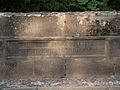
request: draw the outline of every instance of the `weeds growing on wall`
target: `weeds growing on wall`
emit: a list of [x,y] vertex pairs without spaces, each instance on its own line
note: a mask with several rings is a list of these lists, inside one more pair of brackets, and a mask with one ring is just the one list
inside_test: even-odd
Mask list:
[[120,10],[120,0],[0,0],[0,11],[21,12],[32,12],[47,11],[109,11],[116,10],[116,11]]

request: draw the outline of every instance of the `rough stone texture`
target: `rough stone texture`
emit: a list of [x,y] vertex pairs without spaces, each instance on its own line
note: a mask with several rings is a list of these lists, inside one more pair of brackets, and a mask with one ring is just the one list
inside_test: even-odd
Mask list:
[[120,75],[120,58],[118,57],[112,57],[110,61],[114,63],[114,74],[116,75]]
[[67,66],[66,64],[67,70],[66,68],[67,77],[74,77],[72,78],[76,77],[78,78],[87,76],[91,75],[95,76],[93,75],[99,75],[103,76],[104,75],[109,75],[107,76],[115,74],[114,73],[114,65],[111,61],[107,60],[104,58],[92,58],[94,57],[90,58],[90,57],[88,58],[77,58],[67,61]]
[[116,39],[112,39],[110,42],[110,55],[113,57],[120,57],[120,53],[119,55],[120,49],[120,38],[114,38]]
[[109,88],[109,90],[119,90],[120,88],[118,87],[113,87]]
[[65,70],[64,66],[65,62],[63,58],[63,60],[61,59],[56,59],[58,58],[54,59],[50,59],[52,60],[48,59],[49,60],[44,59],[37,61],[34,62],[35,68],[35,69],[34,71],[36,76],[35,78],[39,77],[37,78],[63,78],[64,76]]
[[120,33],[120,25],[119,27],[120,21],[120,13],[118,12],[85,12],[81,13],[79,12],[75,12],[69,13],[71,12],[62,13],[58,13],[52,12],[54,13],[17,13],[19,14],[11,13],[1,13],[0,16],[0,36],[20,36],[18,37],[24,36],[45,37],[49,37],[49,36],[53,37],[60,36],[74,36],[76,37],[86,35],[119,35]]
[[50,88],[35,88],[31,89],[33,88],[27,88],[17,89],[11,88],[13,89],[7,88],[3,90],[119,90],[120,88],[120,87],[62,87],[52,88],[48,87]]
[[14,13],[13,15],[7,16],[0,16],[0,20],[1,24],[0,25],[0,32],[1,36],[34,36],[38,37],[37,36],[41,37],[46,36],[62,36],[62,32],[61,31],[58,27],[57,23],[58,17],[56,16],[45,16],[41,17],[43,16],[38,17],[34,16],[35,15],[28,17],[30,16],[26,16],[22,15],[24,16],[20,15],[22,16],[16,16]]
[[36,88],[7,88],[4,90],[39,90]]
[[[11,84],[13,79],[17,81],[27,79],[25,82],[20,82],[21,85],[25,84],[25,86],[33,85],[38,86],[57,86],[62,85],[69,86],[74,84],[74,86],[95,86],[97,81],[98,81],[97,85],[105,86],[106,85],[113,85],[120,86],[120,61],[119,63],[120,56],[119,52],[120,52],[120,13],[118,12],[66,12],[60,13],[56,12],[50,13],[40,12],[42,13],[0,13],[0,80],[10,80],[10,84],[1,81],[0,87],[5,86],[3,85],[14,87],[14,84]],[[41,78],[45,79],[46,78],[59,78],[60,80],[51,81],[44,81],[40,82],[40,85],[38,83]],[[61,80],[60,82],[61,78],[75,78],[70,81],[68,80]],[[31,78],[35,83],[31,85]],[[88,81],[87,84],[84,80]],[[76,77],[79,80],[75,80]],[[99,83],[103,81],[103,84]],[[109,79],[104,78],[108,77]],[[92,79],[89,77],[93,77]],[[94,79],[98,77],[98,79]],[[53,82],[58,82],[56,83]],[[36,84],[37,81],[37,85]]]
[[38,56],[45,57],[47,56],[52,57],[67,56],[74,55],[72,56],[77,55],[77,56],[84,55],[105,55],[105,41],[103,40],[94,40],[90,39],[92,40],[69,40],[63,41],[65,40],[57,41],[58,40],[52,41],[23,41],[25,40],[21,41],[20,40],[15,41],[11,41],[7,42],[7,56],[23,56],[21,57],[26,56],[24,57],[29,56]]
[[63,79],[65,71],[64,63],[65,65],[65,60],[62,58],[50,58],[52,59],[48,58],[50,59],[46,58],[33,58],[29,59],[25,58],[19,59],[15,58],[11,58],[9,59],[5,61],[5,60],[1,62],[0,63],[0,77],[1,81],[3,79],[29,79],[35,78],[33,79],[38,78],[60,78],[62,77]]
[[3,49],[3,43],[0,39],[0,59],[2,57]]
[[4,59],[4,62],[0,62],[0,79],[22,79],[20,78],[28,79],[32,76],[33,70],[32,72],[33,67],[33,63],[31,62],[27,62],[20,60],[22,61],[17,61],[14,59],[13,59],[9,61],[5,61]]

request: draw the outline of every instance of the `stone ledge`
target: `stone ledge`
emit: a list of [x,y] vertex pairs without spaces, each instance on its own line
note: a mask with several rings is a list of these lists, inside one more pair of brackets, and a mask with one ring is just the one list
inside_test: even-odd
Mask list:
[[58,36],[62,37],[75,36],[88,36],[98,36],[102,35],[102,36],[106,35],[113,36],[120,35],[119,28],[120,28],[119,23],[120,25],[120,12],[54,12],[48,13],[50,12],[32,13],[9,13],[5,12],[7,13],[0,13],[0,36],[7,37],[9,37],[14,36],[12,37],[18,36],[23,37],[21,36],[44,37],[54,37]]
[[0,89],[1,90],[120,90],[120,87],[43,87],[39,88],[40,87],[36,88],[8,88]]

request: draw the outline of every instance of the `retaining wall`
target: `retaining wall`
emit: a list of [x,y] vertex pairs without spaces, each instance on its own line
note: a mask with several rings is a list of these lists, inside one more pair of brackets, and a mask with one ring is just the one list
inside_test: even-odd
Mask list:
[[46,13],[0,13],[0,79],[23,79],[56,78],[78,78],[88,76],[93,76],[99,77],[120,75],[120,18],[120,12],[86,12],[60,13],[55,12],[51,13]]

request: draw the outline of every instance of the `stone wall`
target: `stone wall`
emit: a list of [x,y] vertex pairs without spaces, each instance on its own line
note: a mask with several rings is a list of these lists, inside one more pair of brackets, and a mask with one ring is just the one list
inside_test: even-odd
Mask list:
[[24,79],[55,78],[79,78],[89,76],[94,76],[99,77],[120,75],[120,38],[119,33],[120,35],[120,13],[118,12],[76,12],[58,13],[54,12],[52,13],[0,13],[0,79]]

